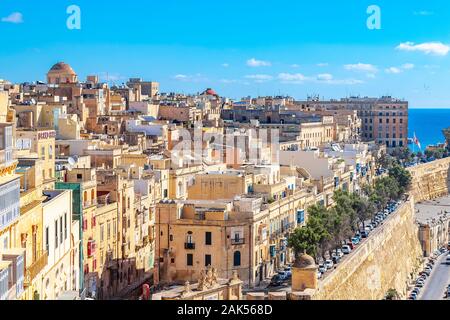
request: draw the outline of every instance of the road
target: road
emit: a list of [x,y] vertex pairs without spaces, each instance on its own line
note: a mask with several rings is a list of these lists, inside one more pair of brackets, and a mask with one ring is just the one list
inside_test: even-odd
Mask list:
[[445,292],[447,287],[450,282],[450,266],[446,265],[446,261],[447,253],[440,256],[436,262],[431,275],[427,280],[420,297],[419,300],[443,300]]

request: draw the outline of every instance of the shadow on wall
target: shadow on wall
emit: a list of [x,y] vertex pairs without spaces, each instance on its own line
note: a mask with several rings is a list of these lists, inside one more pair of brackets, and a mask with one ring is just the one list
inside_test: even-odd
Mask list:
[[147,284],[151,287],[153,284],[153,269],[146,271],[143,269],[138,269],[136,266],[136,258],[124,259],[110,259],[107,257],[101,272],[101,276],[99,277],[98,273],[94,272],[85,273],[85,279],[86,297],[92,297],[98,300],[127,299],[138,299],[142,292],[142,285]]

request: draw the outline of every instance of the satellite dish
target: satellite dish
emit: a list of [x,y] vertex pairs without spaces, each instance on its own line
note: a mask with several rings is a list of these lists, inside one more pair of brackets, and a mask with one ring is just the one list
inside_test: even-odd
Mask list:
[[74,158],[70,157],[69,156],[68,161],[69,165],[72,167],[76,164],[76,160]]

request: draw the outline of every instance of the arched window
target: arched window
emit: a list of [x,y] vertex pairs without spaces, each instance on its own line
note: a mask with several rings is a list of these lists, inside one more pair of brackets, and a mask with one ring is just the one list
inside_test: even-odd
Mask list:
[[240,266],[241,264],[241,255],[240,251],[236,251],[234,252],[233,263],[234,267]]
[[93,188],[91,191],[91,200],[94,201],[95,197],[95,193]]
[[87,191],[84,191],[84,195],[83,198],[84,202],[87,202]]

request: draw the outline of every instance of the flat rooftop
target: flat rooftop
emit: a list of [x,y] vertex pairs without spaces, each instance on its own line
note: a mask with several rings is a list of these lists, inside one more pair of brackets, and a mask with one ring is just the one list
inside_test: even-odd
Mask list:
[[433,200],[427,201],[422,202],[415,205],[415,211],[417,223],[418,222],[422,224],[427,224],[432,223],[434,219],[436,221],[440,219],[450,219],[450,195],[444,197]]

